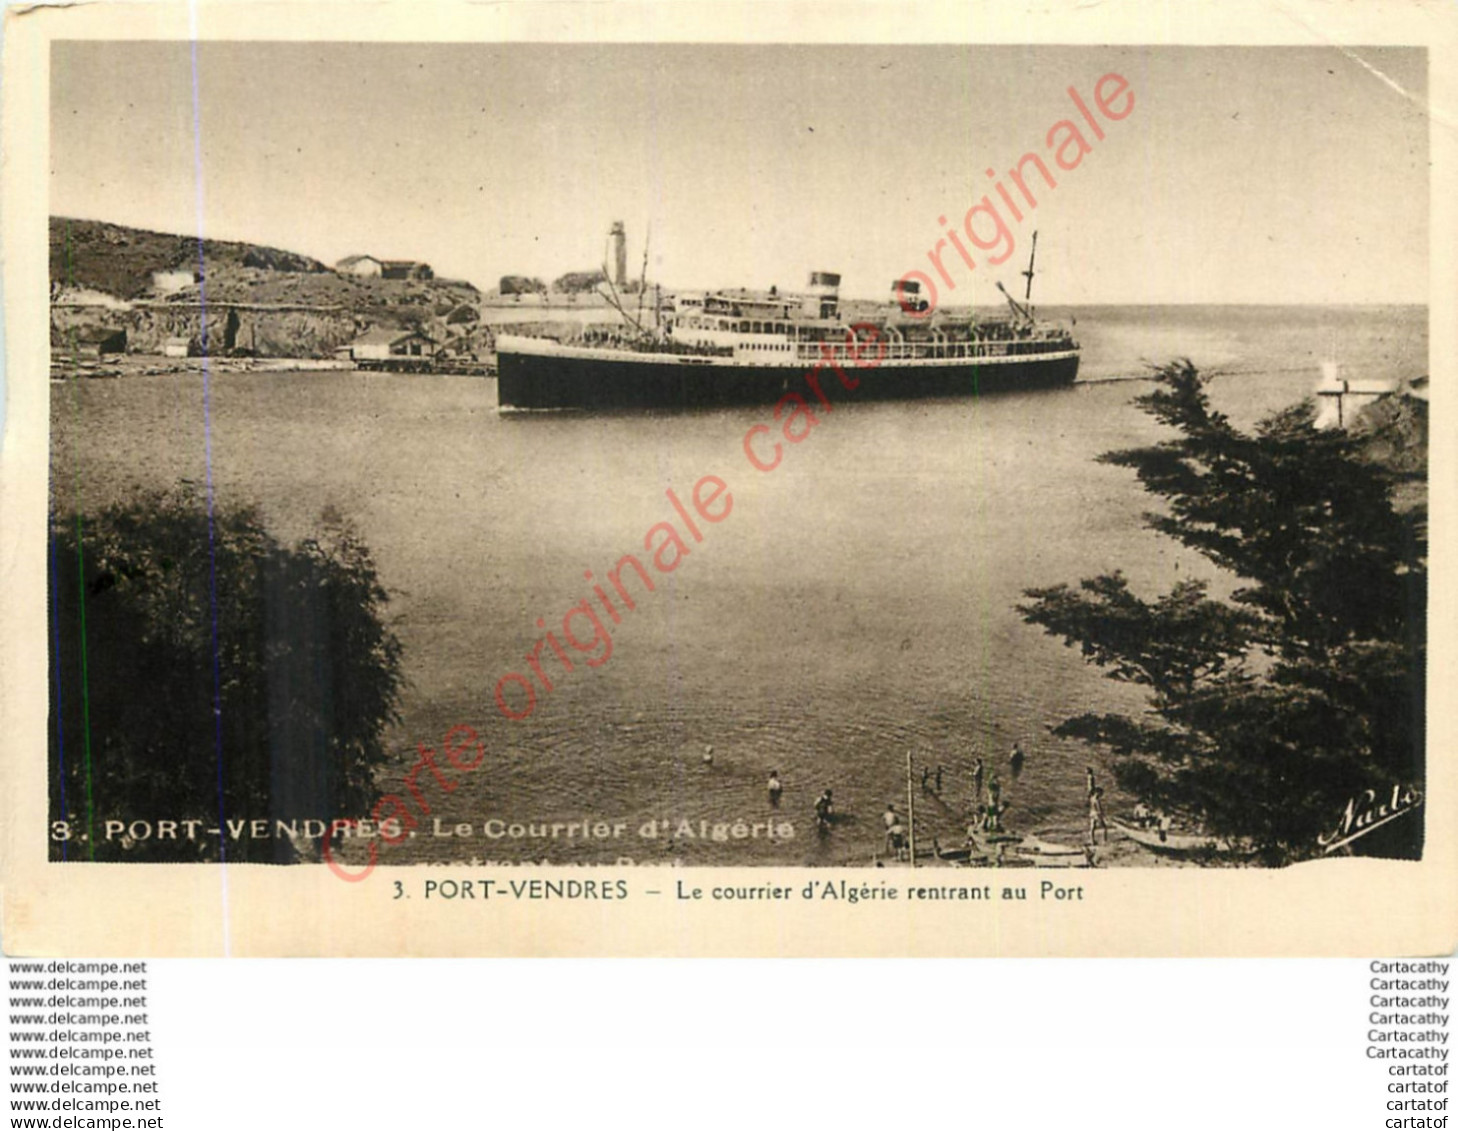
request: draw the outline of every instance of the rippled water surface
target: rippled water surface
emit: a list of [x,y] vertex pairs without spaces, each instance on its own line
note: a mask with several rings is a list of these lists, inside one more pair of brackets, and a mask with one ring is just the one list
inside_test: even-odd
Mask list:
[[[1160,430],[1131,404],[1143,363],[1185,353],[1213,372],[1215,400],[1242,424],[1310,392],[1322,359],[1338,359],[1353,376],[1426,373],[1426,311],[1419,308],[1098,308],[1077,312],[1086,381],[1069,389],[959,401],[859,404],[847,393],[770,475],[746,464],[740,439],[768,410],[665,414],[497,416],[492,380],[327,372],[217,375],[212,384],[213,470],[219,501],[256,500],[283,537],[303,535],[326,504],[352,517],[376,555],[407,661],[404,721],[391,737],[401,762],[381,783],[395,793],[419,742],[435,747],[455,723],[478,728],[489,752],[479,769],[451,772],[458,788],[426,795],[445,824],[471,823],[471,839],[418,836],[389,859],[683,860],[690,863],[861,862],[880,848],[884,805],[905,800],[905,757],[944,771],[941,796],[916,790],[920,834],[960,842],[974,756],[1002,774],[1015,828],[1073,840],[1081,827],[1086,748],[1052,739],[1047,728],[1072,712],[1138,702],[1015,614],[1021,590],[1121,568],[1146,592],[1209,572],[1204,563],[1141,528],[1150,501],[1127,471],[1094,463],[1097,453],[1158,439]],[[57,496],[95,502],[125,496],[133,485],[204,479],[201,381],[174,375],[52,385]],[[703,475],[719,475],[732,491],[733,507],[670,575],[659,574],[612,632],[612,655],[595,669],[578,652],[570,674],[544,650],[542,665],[555,684],[524,722],[501,718],[492,691],[506,672],[526,673],[540,618],[560,636],[563,617],[626,552],[640,554],[650,527],[675,517],[666,490],[686,501]],[[482,821],[516,823],[622,822],[624,832],[598,840],[483,838]],[[844,818],[827,838],[812,834],[811,804],[829,787]],[[757,836],[705,841],[671,833],[740,820]],[[786,785],[780,812],[771,814],[763,785],[774,767]],[[1027,752],[1026,770],[1013,782],[1005,760],[1014,740]],[[794,838],[770,840],[754,824],[791,823]],[[641,837],[644,824],[665,821],[668,836]]]

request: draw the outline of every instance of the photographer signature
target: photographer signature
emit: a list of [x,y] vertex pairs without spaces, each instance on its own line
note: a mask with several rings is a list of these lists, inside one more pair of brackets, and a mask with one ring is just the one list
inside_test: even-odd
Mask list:
[[1390,796],[1385,796],[1379,801],[1377,791],[1369,789],[1349,800],[1336,827],[1329,832],[1318,836],[1318,843],[1328,854],[1385,824],[1418,808],[1423,800],[1423,793],[1414,786],[1404,786],[1393,784]]

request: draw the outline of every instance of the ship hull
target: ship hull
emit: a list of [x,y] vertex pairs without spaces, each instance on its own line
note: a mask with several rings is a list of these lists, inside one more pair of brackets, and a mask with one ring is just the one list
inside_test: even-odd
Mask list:
[[[542,353],[505,349],[498,352],[498,402],[501,409],[621,408],[690,408],[773,403],[791,391],[812,400],[813,394],[805,379],[810,367],[711,363],[698,359],[622,357],[584,351]],[[989,393],[1069,385],[1076,377],[1079,359],[1076,350],[1057,353],[993,359],[946,361],[887,361],[873,368],[845,367],[847,377],[860,382],[854,390],[846,391],[832,369],[823,370],[818,379],[826,397],[891,400],[939,397],[974,397]]]

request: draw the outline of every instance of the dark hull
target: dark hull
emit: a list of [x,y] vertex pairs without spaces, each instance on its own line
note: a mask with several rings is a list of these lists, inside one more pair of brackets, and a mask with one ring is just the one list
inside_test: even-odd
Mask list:
[[[813,392],[805,382],[806,370],[788,367],[683,365],[504,352],[498,356],[498,406],[523,409],[651,407],[685,408],[773,403],[790,391],[813,401]],[[1067,385],[1077,377],[1078,356],[1051,359],[1030,358],[1009,363],[940,365],[889,363],[870,369],[846,368],[847,375],[861,380],[854,392],[845,390],[832,370],[821,371],[819,382],[828,399],[909,399],[935,397],[974,397],[986,393]]]

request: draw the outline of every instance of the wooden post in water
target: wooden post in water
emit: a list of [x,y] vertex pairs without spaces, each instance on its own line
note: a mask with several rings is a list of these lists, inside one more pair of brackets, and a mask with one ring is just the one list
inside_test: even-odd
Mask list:
[[910,866],[914,868],[916,864],[916,850],[914,804],[913,769],[912,752],[908,750],[907,759],[908,824],[908,839]]

